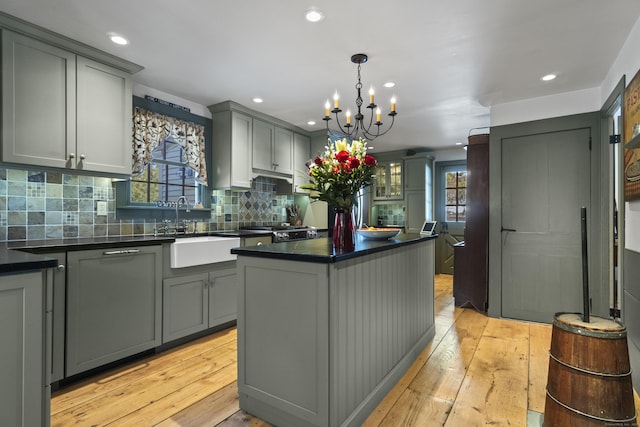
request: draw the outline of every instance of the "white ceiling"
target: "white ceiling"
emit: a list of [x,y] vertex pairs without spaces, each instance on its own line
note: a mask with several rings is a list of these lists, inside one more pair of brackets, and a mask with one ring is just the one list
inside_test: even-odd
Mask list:
[[[369,61],[361,67],[365,94],[371,84],[377,89],[376,102],[388,110],[388,99],[396,94],[398,114],[393,130],[375,141],[376,151],[426,147],[435,148],[454,147],[456,142],[465,142],[471,128],[489,126],[490,105],[599,86],[640,14],[639,0],[408,0],[400,1],[378,0],[237,0],[233,1],[191,0],[0,0],[0,10],[144,66],[134,77],[134,82],[204,105],[210,105],[230,99],[313,132],[323,127],[324,103],[337,90],[341,95],[341,108],[355,109],[356,65],[349,60],[353,53],[368,53]],[[305,22],[304,12],[312,6],[322,10],[326,19],[316,24]],[[120,33],[132,42],[124,48],[107,41],[107,32]],[[547,84],[539,77],[554,72],[559,78]],[[381,85],[388,80],[396,81],[396,88],[386,89]],[[264,98],[263,104],[253,104],[254,96]],[[316,119],[315,127],[305,124]]]

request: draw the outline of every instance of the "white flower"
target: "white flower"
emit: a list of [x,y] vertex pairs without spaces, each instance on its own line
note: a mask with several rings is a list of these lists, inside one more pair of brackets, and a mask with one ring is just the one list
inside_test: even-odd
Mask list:
[[349,151],[349,146],[347,138],[343,138],[345,139],[335,141],[335,148],[336,152],[347,151]]

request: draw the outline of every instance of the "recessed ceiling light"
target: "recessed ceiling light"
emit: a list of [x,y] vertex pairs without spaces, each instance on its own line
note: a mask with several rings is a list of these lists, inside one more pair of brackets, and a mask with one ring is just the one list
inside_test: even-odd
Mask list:
[[312,120],[311,120],[306,123],[311,126],[312,126],[316,124],[316,122]]
[[263,99],[258,97],[254,97],[256,98],[253,98],[253,102],[256,103],[262,103],[263,101]]
[[324,15],[322,11],[315,9],[310,9],[306,11],[305,16],[306,20],[313,23],[322,21],[324,19]]
[[557,76],[554,74],[549,74],[542,77],[541,80],[545,81],[549,81],[554,80]]
[[392,81],[384,83],[384,87],[389,88],[391,88],[395,86],[395,82],[390,82]]
[[109,33],[108,35],[110,40],[114,43],[120,45],[125,45],[129,44],[129,41],[125,38],[117,34],[113,33]]
[[464,143],[460,142],[456,142],[455,145],[461,145]]

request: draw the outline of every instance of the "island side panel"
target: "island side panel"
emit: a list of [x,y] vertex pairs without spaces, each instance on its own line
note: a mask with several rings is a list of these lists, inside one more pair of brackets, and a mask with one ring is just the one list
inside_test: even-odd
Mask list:
[[241,408],[275,425],[308,426],[328,425],[328,265],[322,264],[238,256],[239,299],[238,314],[238,388]]
[[334,264],[330,267],[330,364],[331,370],[330,393],[330,426],[359,426],[401,377],[424,347],[435,336],[434,315],[434,241],[430,240]]

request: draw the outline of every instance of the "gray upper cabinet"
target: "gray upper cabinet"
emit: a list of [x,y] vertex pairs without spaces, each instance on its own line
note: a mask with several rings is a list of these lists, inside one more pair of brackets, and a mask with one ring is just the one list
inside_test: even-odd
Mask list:
[[252,165],[253,169],[258,169],[268,171],[273,170],[273,159],[272,155],[274,140],[274,134],[275,130],[274,125],[257,119],[253,119],[253,134]]
[[300,186],[309,183],[309,178],[307,170],[306,163],[310,158],[310,138],[301,134],[295,133],[294,136],[294,147],[293,151],[294,155],[293,184],[294,192],[304,192],[300,188]]
[[131,174],[131,136],[132,124],[131,115],[132,87],[130,74],[83,57],[71,52],[7,30],[2,30],[2,162],[123,174]]
[[293,158],[293,132],[264,121],[253,118],[253,153],[252,151],[253,168],[262,171],[266,171],[268,175],[272,173],[287,175],[292,176]]
[[131,76],[127,73],[94,61],[77,56],[77,89],[76,98],[77,110],[76,165],[78,169],[126,174],[131,174],[132,158],[132,89]]
[[226,110],[222,111],[216,110],[210,107],[212,113],[213,147],[211,159],[212,165],[211,171],[212,179],[211,186],[216,189],[227,188],[250,188],[252,176],[251,165],[251,151],[253,132],[253,121],[251,116],[235,111]]
[[2,35],[2,161],[7,162],[65,168],[71,166],[66,153],[75,151],[75,79],[75,54],[26,37],[3,30]]
[[403,170],[402,161],[391,161],[389,162],[379,162],[376,168],[373,197],[374,200],[398,200],[403,199]]
[[413,157],[411,158],[404,158],[404,165],[405,190],[424,190],[426,187],[426,163],[427,159],[424,157]]
[[250,188],[252,179],[257,176],[263,176],[286,180],[290,184],[297,168],[304,167],[305,158],[302,164],[298,164],[293,143],[307,147],[300,151],[308,153],[303,156],[308,157],[310,141],[304,130],[278,119],[247,108],[232,100],[208,106],[212,114],[213,130],[213,147],[211,159],[212,169],[212,188],[217,189],[240,188]]

